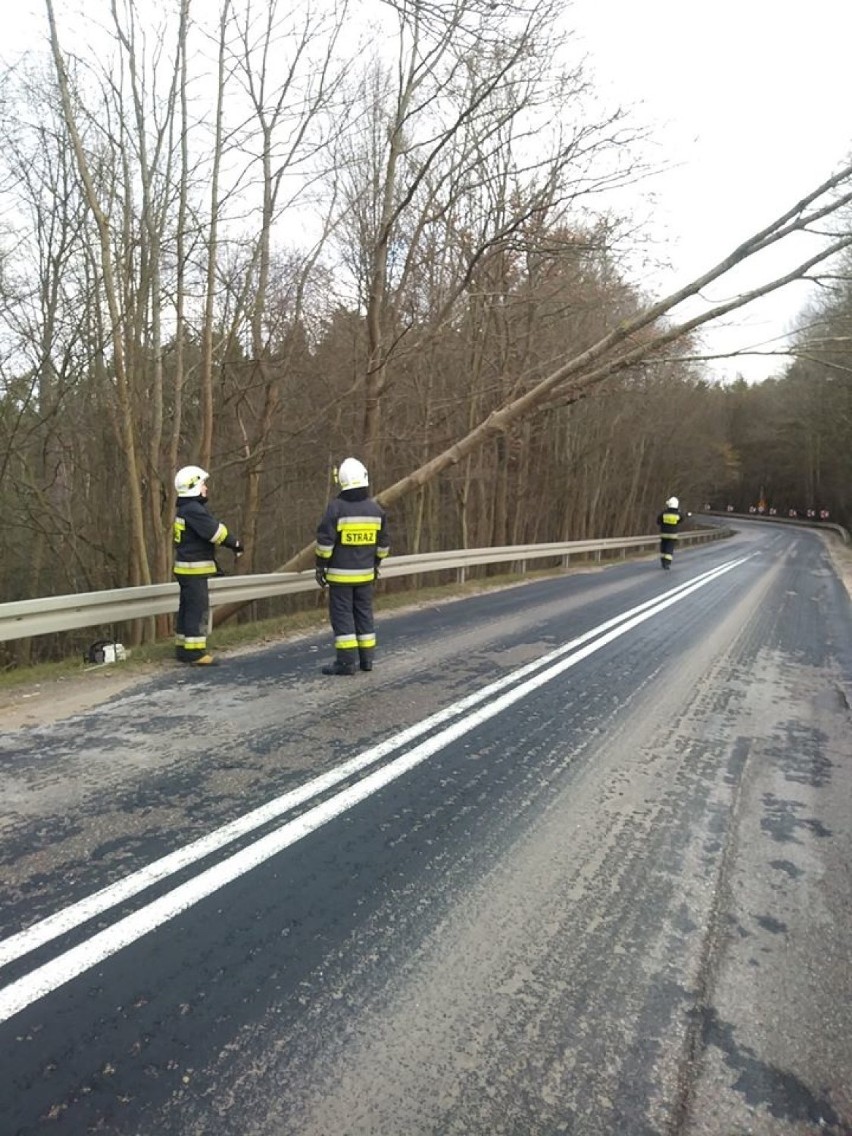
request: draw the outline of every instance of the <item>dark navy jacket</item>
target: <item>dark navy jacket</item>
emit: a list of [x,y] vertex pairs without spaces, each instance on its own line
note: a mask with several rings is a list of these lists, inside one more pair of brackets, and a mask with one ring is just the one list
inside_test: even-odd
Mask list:
[[227,527],[211,514],[205,502],[199,497],[178,497],[174,529],[175,556],[174,571],[177,576],[201,576],[216,575],[219,570],[214,555],[218,546],[234,548],[238,540],[229,534]]
[[377,567],[389,553],[389,540],[386,514],[379,504],[368,495],[368,489],[353,489],[343,491],[330,502],[317,529],[316,542],[316,565],[325,571],[327,583],[353,585],[371,583],[375,580]]
[[685,518],[683,514],[677,509],[666,509],[657,517],[657,523],[662,536],[673,538],[677,537],[676,530]]

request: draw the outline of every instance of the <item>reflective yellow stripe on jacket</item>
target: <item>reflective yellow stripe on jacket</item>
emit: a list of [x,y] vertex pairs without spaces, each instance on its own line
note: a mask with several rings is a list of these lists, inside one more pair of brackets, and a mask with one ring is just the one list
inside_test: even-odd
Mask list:
[[375,569],[350,569],[335,567],[328,569],[326,576],[327,582],[333,584],[348,584],[352,585],[373,582],[375,578]]
[[[186,520],[182,517],[177,517],[173,523],[173,537],[174,543],[179,544],[186,530]],[[228,528],[220,522],[217,528],[211,539],[211,543],[219,545],[228,537]]]
[[209,560],[205,561],[175,561],[174,568],[175,574],[182,575],[215,575],[218,570],[215,561]]

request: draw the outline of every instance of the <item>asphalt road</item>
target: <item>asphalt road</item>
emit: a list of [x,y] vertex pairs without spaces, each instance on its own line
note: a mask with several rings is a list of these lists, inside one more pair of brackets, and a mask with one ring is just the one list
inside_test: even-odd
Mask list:
[[820,538],[805,530],[742,522],[735,538],[679,552],[668,574],[651,558],[380,617],[376,670],[350,679],[321,676],[330,637],[305,638],[234,657],[214,671],[171,670],[89,713],[0,738],[0,1134],[107,1133],[124,1136],[806,1136],[852,1134],[852,722],[852,611]]

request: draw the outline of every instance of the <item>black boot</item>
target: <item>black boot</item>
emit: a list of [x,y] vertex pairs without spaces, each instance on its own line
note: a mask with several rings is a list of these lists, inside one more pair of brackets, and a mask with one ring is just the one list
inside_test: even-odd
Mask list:
[[373,669],[373,648],[359,648],[359,665],[361,671],[368,672]]
[[336,661],[332,664],[326,665],[321,668],[321,673],[325,675],[331,675],[350,676],[354,675],[355,671],[354,665],[350,664],[344,664]]

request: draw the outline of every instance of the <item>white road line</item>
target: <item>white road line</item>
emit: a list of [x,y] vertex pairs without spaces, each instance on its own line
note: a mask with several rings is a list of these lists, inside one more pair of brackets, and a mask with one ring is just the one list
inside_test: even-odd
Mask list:
[[[0,942],[0,968],[132,897],[330,789],[431,730],[455,717],[602,633],[660,602],[658,596],[604,622],[578,637],[398,733],[320,776],[292,790],[112,884]],[[668,591],[665,596],[674,596],[698,582],[712,579],[726,568],[724,564]]]
[[0,1023],[7,1020],[26,1007],[101,962],[235,880],[403,775],[431,756],[621,636],[747,560],[747,556],[729,563],[680,589],[659,602],[636,615],[490,702],[346,789],[225,860],[209,868],[168,893],[0,990]]
[[[202,837],[0,942],[0,968],[135,896],[157,883],[201,860],[236,840],[320,795],[433,729],[458,716],[601,634],[660,602],[660,597],[656,597],[613,617],[580,636],[405,729],[329,771],[282,795]],[[724,564],[666,592],[664,597],[677,595],[698,582],[712,579],[726,568]]]

